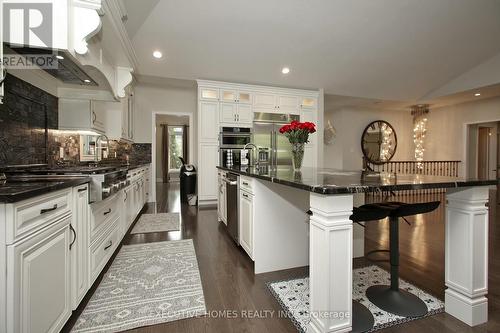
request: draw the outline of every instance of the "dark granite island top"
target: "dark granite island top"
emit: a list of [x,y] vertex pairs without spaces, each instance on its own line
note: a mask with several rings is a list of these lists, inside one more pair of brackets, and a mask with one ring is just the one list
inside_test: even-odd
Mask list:
[[218,167],[218,169],[297,188],[321,194],[337,194],[390,191],[412,190],[442,188],[448,188],[497,185],[500,180],[488,180],[466,179],[452,177],[420,175],[416,174],[377,173],[373,172],[352,171],[318,168],[304,168],[298,173],[293,171],[292,166],[284,166],[272,167],[268,166],[252,167],[243,167],[235,166],[230,168],[224,167]]
[[0,203],[12,203],[38,196],[54,191],[77,186],[87,183],[92,180],[88,177],[61,177],[60,179],[29,181],[8,181],[4,183],[0,183]]

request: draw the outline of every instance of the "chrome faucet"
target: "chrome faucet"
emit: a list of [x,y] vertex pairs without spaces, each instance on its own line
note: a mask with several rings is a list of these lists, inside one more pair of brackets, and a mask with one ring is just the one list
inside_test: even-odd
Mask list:
[[[251,143],[246,143],[243,149],[247,150],[247,147],[251,146],[253,147],[252,151],[255,151],[258,155],[258,148],[255,144]],[[255,152],[254,155],[253,162],[254,162],[253,166],[259,167],[259,162],[258,158],[259,157],[255,158]],[[252,164],[249,163],[249,166],[252,166]]]
[[[109,154],[109,138],[104,134],[97,136],[95,143],[95,162],[97,163],[99,160],[98,156],[99,148],[99,142],[102,141],[102,137],[106,139],[106,144],[108,152]],[[102,147],[101,149],[101,158],[102,156]]]

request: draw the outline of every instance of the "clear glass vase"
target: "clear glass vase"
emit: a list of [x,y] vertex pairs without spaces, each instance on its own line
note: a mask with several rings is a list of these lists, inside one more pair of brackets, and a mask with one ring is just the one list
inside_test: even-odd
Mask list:
[[293,143],[292,146],[292,164],[294,171],[300,171],[303,162],[305,145],[304,143]]

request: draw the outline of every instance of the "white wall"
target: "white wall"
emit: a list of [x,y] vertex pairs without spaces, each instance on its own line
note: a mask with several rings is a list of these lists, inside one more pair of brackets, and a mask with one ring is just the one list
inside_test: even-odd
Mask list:
[[467,129],[467,124],[500,121],[500,97],[494,97],[496,98],[486,99],[470,102],[434,109],[428,114],[427,139],[425,155],[425,160],[459,160],[463,162],[460,168],[461,175],[467,174],[466,167],[467,155],[466,157]]
[[[337,136],[332,145],[324,147],[324,167],[348,169],[360,169],[362,165],[362,155],[360,143],[362,133],[365,127],[372,121],[380,119],[388,121],[395,128],[398,139],[398,145],[394,160],[414,160],[413,129],[413,120],[409,110],[387,110],[381,109],[344,107],[340,109],[328,110],[328,105],[325,105],[325,122],[330,120],[337,131]],[[486,99],[433,109],[432,107],[428,115],[427,130],[424,160],[461,160],[460,175],[466,175],[467,156],[466,152],[467,134],[467,124],[500,121],[500,97]]]
[[[371,122],[377,120],[384,120],[390,123],[394,127],[398,140],[398,144],[394,160],[413,160],[413,131],[412,118],[409,110],[388,110],[365,108],[343,108],[340,109],[325,111],[325,124],[329,119],[336,130],[336,137],[332,145],[324,145],[324,166],[328,168],[335,168],[349,170],[358,170],[362,168],[361,136],[366,126]],[[325,105],[325,110],[328,106],[329,105]]]
[[[196,127],[197,99],[197,92],[196,87],[175,87],[171,86],[146,83],[139,83],[135,88],[135,96],[136,110],[134,119],[135,121],[135,141],[139,143],[152,143],[152,113],[163,111],[183,113],[192,113],[194,116],[194,127]],[[193,128],[194,138],[194,142],[197,142],[196,133],[196,128]],[[197,156],[195,150],[193,156]],[[196,150],[196,144],[193,149]]]

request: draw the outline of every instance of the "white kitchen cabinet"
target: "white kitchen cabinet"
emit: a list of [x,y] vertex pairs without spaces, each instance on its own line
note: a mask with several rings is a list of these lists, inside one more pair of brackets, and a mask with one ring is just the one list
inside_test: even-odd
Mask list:
[[268,93],[255,93],[253,101],[254,112],[265,112],[274,113],[293,114],[297,114],[299,109],[299,97],[295,95],[278,94]]
[[253,117],[253,113],[251,105],[247,104],[229,103],[220,103],[219,110],[219,120],[221,126],[234,127],[252,127]]
[[199,156],[199,161],[203,161],[199,164],[198,173],[198,193],[199,201],[206,202],[215,203],[218,197],[217,178],[217,171],[216,167],[218,164],[218,144],[216,143],[209,144],[205,143],[200,145]]
[[88,185],[85,184],[80,186],[73,188],[73,208],[71,226],[73,233],[70,247],[71,253],[71,273],[72,309],[75,310],[85,295],[89,287],[88,282],[88,234],[89,208],[89,200]]
[[254,234],[253,229],[253,195],[246,191],[240,190],[239,207],[239,225],[240,233],[239,238],[241,247],[246,251],[249,256],[253,259],[253,238]]
[[59,115],[59,129],[70,130],[80,130],[95,131],[100,133],[104,133],[106,129],[106,102],[100,101],[94,101],[86,99],[79,99],[59,98],[59,105],[58,109]]
[[254,108],[267,109],[272,109],[272,110],[276,109],[276,95],[271,93],[260,93],[260,92],[254,94],[253,103]]
[[47,228],[33,234],[7,247],[7,297],[8,301],[7,310],[7,332],[31,333],[38,332],[59,332],[71,314],[71,264],[69,247],[71,240],[70,229],[71,215],[67,215]]
[[200,101],[199,106],[199,111],[198,115],[200,124],[198,132],[199,132],[199,142],[215,142],[218,140],[219,130],[218,131],[219,123],[219,103],[217,102]]
[[278,95],[277,98],[277,109],[279,113],[290,113],[294,114],[297,113],[299,104],[299,98],[298,96],[290,95]]

